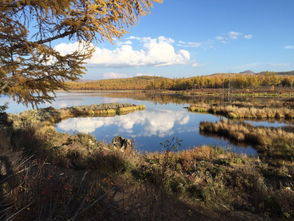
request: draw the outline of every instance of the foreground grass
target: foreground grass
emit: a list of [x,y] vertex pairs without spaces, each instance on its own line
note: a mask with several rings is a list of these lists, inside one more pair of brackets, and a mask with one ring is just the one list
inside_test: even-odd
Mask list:
[[[123,218],[127,220],[190,220],[250,220],[264,220],[289,219],[293,218],[293,183],[289,176],[294,176],[293,172],[282,168],[274,171],[266,165],[257,160],[223,151],[219,149],[210,147],[203,147],[177,153],[170,153],[167,159],[165,154],[155,154],[143,155],[122,153],[116,150],[107,154],[115,159],[115,161],[108,157],[97,159],[95,168],[76,169],[55,164],[41,156],[23,159],[15,163],[14,175],[10,174],[9,178],[1,181],[1,191],[6,194],[1,195],[2,204],[4,209],[1,214],[3,219],[11,217],[15,220],[95,220],[100,219],[115,220]],[[104,164],[99,163],[100,159],[104,159]]]
[[[294,201],[293,182],[290,177],[294,176],[293,171],[283,169],[275,170],[275,179],[268,175],[268,165],[263,163],[257,159],[231,153],[217,148],[206,147],[202,147],[175,153],[170,153],[168,159],[168,163],[165,162],[167,159],[165,154],[151,154],[146,157],[146,165],[143,165],[139,171],[137,176],[141,179],[147,180],[153,184],[163,179],[164,188],[192,205],[199,204],[216,211],[227,212],[232,215],[238,214],[239,219],[249,220],[261,218],[261,219],[279,217],[293,217],[293,210],[292,209]],[[159,173],[163,170],[165,170],[164,177]],[[165,165],[166,168],[161,168],[157,165]],[[280,181],[284,179],[284,183]]]
[[[67,134],[57,133],[47,119],[35,121],[29,120],[21,114],[22,118],[6,119],[6,124],[2,123],[0,133],[1,161],[0,192],[1,209],[0,220],[114,220],[120,219],[131,220],[274,220],[281,219],[290,220],[294,218],[293,165],[289,164],[272,164],[267,161],[236,154],[212,147],[202,147],[175,153],[167,151],[162,153],[140,154],[135,151],[123,151],[111,145],[96,141],[93,137],[83,134],[71,136]],[[266,142],[269,148],[274,144]],[[293,156],[293,152],[288,152],[289,156]],[[281,138],[288,138],[287,134]],[[42,119],[38,117],[33,119]]]
[[[1,194],[0,198],[2,206],[1,219],[26,220],[93,220],[102,219],[115,220],[123,218],[127,220],[190,220],[220,220],[262,220],[291,219],[294,215],[292,210],[294,202],[293,181],[294,171],[286,167],[272,167],[255,158],[251,158],[211,147],[202,147],[176,153],[156,153],[144,155],[132,151],[127,153],[116,149],[108,150],[102,147],[103,151],[95,154],[96,158],[91,154],[84,154],[82,167],[76,165],[81,165],[80,155],[67,155],[59,156],[61,161],[72,162],[68,164],[55,163],[58,156],[53,159],[37,151],[33,156],[26,151],[22,152],[7,151],[10,164],[6,169],[6,173],[1,174]],[[42,143],[43,137],[39,137],[33,134],[25,138],[32,141],[22,144],[32,147]],[[82,148],[89,149],[89,144],[84,143]]]
[[[57,155],[53,158],[39,150],[49,144],[45,137],[40,137],[32,128],[28,131],[17,131],[18,138],[27,142],[11,144],[11,140],[15,139],[16,134],[7,134],[4,129],[0,131],[1,143],[1,162],[0,197],[1,206],[0,215],[0,220],[102,220],[116,220],[120,219],[131,220],[193,220],[198,217],[202,220],[221,220],[222,215],[211,211],[204,207],[196,207],[180,199],[165,189],[146,182],[141,182],[136,175],[146,159],[135,152],[126,152],[107,146],[101,146],[101,151],[94,152],[96,148],[89,141],[93,138],[81,135],[71,142],[74,146],[84,142],[79,153],[71,152],[71,154]],[[34,153],[29,149],[33,147]],[[69,164],[63,162],[70,162]]]

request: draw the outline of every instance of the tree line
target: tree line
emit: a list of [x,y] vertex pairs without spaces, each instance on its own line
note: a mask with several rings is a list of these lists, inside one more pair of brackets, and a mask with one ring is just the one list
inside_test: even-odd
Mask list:
[[238,89],[251,88],[267,87],[271,86],[286,87],[294,87],[294,76],[288,75],[279,75],[273,72],[265,72],[261,74],[219,74],[204,76],[199,76],[187,78],[183,78],[173,79],[161,77],[152,77],[144,76],[131,78],[115,79],[102,80],[81,82],[67,82],[66,84],[69,89],[94,90],[126,90],[130,89],[141,90],[189,90],[193,89],[216,88],[234,88]]

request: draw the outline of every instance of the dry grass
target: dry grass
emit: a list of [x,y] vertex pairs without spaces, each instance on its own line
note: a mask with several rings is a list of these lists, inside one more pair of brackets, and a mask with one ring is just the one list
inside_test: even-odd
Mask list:
[[294,111],[293,109],[285,108],[271,108],[267,107],[263,108],[245,107],[241,107],[230,105],[211,105],[202,103],[202,104],[193,105],[188,108],[189,111],[194,112],[205,112],[220,115],[227,117],[231,119],[284,119],[288,120],[290,119],[294,119]]
[[257,148],[257,149],[263,158],[265,160],[288,165],[293,165],[294,155],[294,133],[286,131],[280,128],[255,127],[249,124],[241,123],[234,123],[230,121],[220,121],[215,123],[209,122],[201,122],[200,127],[200,131],[205,134],[210,135],[210,134],[217,135],[228,138],[234,141],[250,144]]
[[13,121],[15,127],[24,127],[42,122],[46,122],[49,124],[53,124],[61,121],[68,118],[81,117],[85,117],[89,116],[93,117],[104,116],[112,116],[126,114],[138,110],[142,110],[146,108],[144,105],[125,104],[117,103],[111,103],[107,104],[103,104],[83,106],[76,106],[64,108],[56,109],[52,108],[52,107],[35,110],[29,110],[16,115],[9,114],[9,118]]
[[[258,159],[240,155],[225,151],[221,149],[209,147],[202,147],[170,154],[167,169],[163,175],[161,171],[164,158],[164,154],[148,154],[143,165],[135,170],[134,174],[135,178],[141,181],[147,182],[155,186],[160,187],[186,201],[193,205],[200,205],[224,213],[229,217],[236,215],[235,219],[242,220],[250,220],[254,219],[259,220],[270,219],[274,220],[279,217],[283,217],[290,220],[294,215],[292,208],[294,204],[294,184],[291,178],[294,174],[294,171],[290,172],[284,169],[283,173],[273,167],[269,168]],[[268,171],[273,171],[272,176],[268,175]]]

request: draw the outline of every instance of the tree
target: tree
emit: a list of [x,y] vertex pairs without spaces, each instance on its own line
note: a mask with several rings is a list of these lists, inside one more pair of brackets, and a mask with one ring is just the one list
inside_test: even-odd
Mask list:
[[[128,27],[135,24],[138,17],[148,13],[152,5],[152,1],[161,2],[161,0],[0,0],[0,94],[8,95],[18,102],[35,105],[47,101],[52,101],[54,98],[54,91],[58,89],[65,89],[64,81],[71,80],[76,80],[84,73],[85,69],[84,65],[86,60],[92,55],[93,49],[90,43],[94,41],[98,42],[106,40],[111,42],[114,37],[120,37],[125,34]],[[51,46],[53,41],[64,38],[75,41],[82,41],[84,46],[83,50],[77,51],[66,55],[62,55]]]

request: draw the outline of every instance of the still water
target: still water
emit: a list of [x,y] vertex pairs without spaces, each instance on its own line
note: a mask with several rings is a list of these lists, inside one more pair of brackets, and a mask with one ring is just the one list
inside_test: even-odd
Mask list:
[[[175,137],[182,140],[182,144],[178,149],[180,150],[192,148],[196,146],[206,145],[217,146],[231,150],[237,153],[242,153],[250,155],[256,155],[256,151],[252,147],[233,144],[226,140],[215,137],[202,136],[199,131],[199,125],[201,121],[209,121],[214,122],[219,120],[219,117],[208,114],[201,114],[188,112],[185,108],[189,105],[184,103],[180,104],[171,103],[163,104],[150,101],[140,101],[130,98],[125,98],[121,97],[117,98],[107,96],[107,93],[99,92],[91,93],[57,93],[57,99],[51,104],[45,104],[39,107],[51,106],[58,108],[70,106],[117,102],[124,103],[143,104],[147,106],[146,110],[133,112],[126,115],[111,117],[72,118],[62,121],[55,126],[58,132],[66,132],[71,134],[80,133],[89,133],[95,136],[99,140],[110,142],[114,136],[120,136],[133,139],[137,150],[145,152],[162,151],[160,143]],[[16,104],[7,98],[1,96],[0,101],[2,103],[9,102],[9,107],[8,112],[19,113],[29,108]]]

